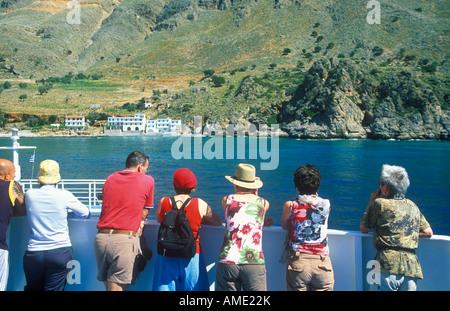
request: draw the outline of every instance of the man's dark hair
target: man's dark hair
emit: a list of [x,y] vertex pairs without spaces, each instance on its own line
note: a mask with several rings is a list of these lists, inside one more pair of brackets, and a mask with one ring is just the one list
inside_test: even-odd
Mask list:
[[299,194],[306,195],[316,194],[317,193],[321,183],[321,176],[320,172],[317,168],[310,164],[300,166],[295,172],[294,175],[294,183],[298,190]]
[[149,158],[148,156],[143,153],[139,151],[135,151],[131,153],[130,154],[126,160],[126,168],[132,168],[137,166],[141,164],[144,165]]

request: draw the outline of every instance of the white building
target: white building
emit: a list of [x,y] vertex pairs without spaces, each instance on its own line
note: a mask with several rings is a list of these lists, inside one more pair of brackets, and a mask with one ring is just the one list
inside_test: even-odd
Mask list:
[[181,120],[173,120],[169,118],[165,118],[167,119],[148,119],[147,122],[147,132],[152,133],[177,133],[180,131],[181,125]]
[[145,114],[144,114],[139,113],[134,115],[134,117],[108,117],[108,126],[119,127],[125,132],[126,131],[145,131],[146,129],[146,121]]
[[169,131],[171,132],[175,132],[179,133],[181,129],[181,120],[171,120],[170,122],[170,126]]
[[79,127],[77,128],[85,127],[86,125],[84,116],[79,116],[73,115],[71,116],[66,116],[65,119],[65,126],[70,127]]
[[146,119],[145,114],[138,113],[133,116],[135,117],[108,117],[108,126],[113,127],[120,128],[123,132],[130,131],[138,131],[152,133],[179,133],[181,126],[181,120],[173,120],[169,118],[161,119]]
[[152,119],[148,119],[147,122],[147,132],[153,133],[157,133],[158,131],[157,127],[157,123],[156,120]]
[[145,98],[144,107],[144,109],[147,109],[153,107],[153,105],[150,100],[149,98]]

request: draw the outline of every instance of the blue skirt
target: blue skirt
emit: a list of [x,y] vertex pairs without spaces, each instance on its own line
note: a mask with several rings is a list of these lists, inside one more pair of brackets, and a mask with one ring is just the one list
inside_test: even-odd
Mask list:
[[209,291],[209,284],[207,275],[206,266],[203,255],[197,254],[192,258],[176,258],[157,255],[153,278],[153,291]]

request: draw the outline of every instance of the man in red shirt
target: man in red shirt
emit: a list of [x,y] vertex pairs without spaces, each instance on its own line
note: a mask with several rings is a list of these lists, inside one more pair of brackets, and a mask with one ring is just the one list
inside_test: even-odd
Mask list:
[[139,251],[137,232],[143,228],[144,222],[148,214],[148,209],[153,207],[154,179],[146,174],[149,164],[148,156],[136,150],[127,157],[125,170],[116,172],[108,177],[103,187],[103,197],[102,208],[97,225],[98,232],[95,239],[94,246],[98,270],[97,280],[105,282],[106,291],[124,291],[128,284],[134,284],[137,274],[137,268],[135,262],[136,255]]

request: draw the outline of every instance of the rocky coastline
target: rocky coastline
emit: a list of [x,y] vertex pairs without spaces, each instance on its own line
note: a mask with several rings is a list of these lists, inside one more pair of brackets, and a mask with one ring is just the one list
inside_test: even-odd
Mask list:
[[[444,95],[449,85],[431,85],[425,77],[410,69],[401,68],[382,71],[374,70],[370,63],[358,63],[349,59],[328,59],[324,58],[314,62],[306,74],[303,83],[299,85],[292,97],[276,107],[278,131],[276,132],[279,138],[313,139],[348,139],[399,140],[450,140],[450,112],[448,108],[448,94]],[[71,137],[90,136],[94,137],[111,136],[168,136],[164,134],[133,132],[121,132],[105,130],[100,127],[89,127],[85,130],[79,131],[69,129],[59,130],[20,130],[21,137]],[[251,121],[242,116],[234,122],[250,129]],[[0,135],[0,137],[8,137],[14,124],[9,124]],[[187,134],[194,131],[192,121],[182,133]],[[204,130],[209,122],[205,120],[206,124],[202,124],[202,132],[206,137],[211,131]],[[441,79],[441,83],[449,83]]]
[[325,58],[315,62],[308,71],[304,82],[296,91],[292,99],[282,105],[277,121],[282,124],[281,129],[291,137],[309,139],[344,139],[445,140],[450,139],[450,112],[442,107],[433,88],[423,83],[413,72],[405,70],[385,73],[385,77],[379,77],[380,73],[374,73],[369,67],[365,67],[347,59],[331,61]]

